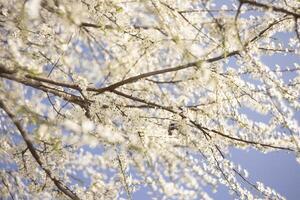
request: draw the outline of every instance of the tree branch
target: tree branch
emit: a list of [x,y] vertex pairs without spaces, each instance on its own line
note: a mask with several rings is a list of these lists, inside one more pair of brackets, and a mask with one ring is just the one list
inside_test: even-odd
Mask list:
[[55,177],[51,171],[45,167],[38,154],[31,140],[29,135],[22,126],[20,122],[16,119],[16,117],[11,110],[7,107],[2,99],[0,99],[0,108],[2,108],[10,118],[19,131],[25,143],[31,154],[35,160],[45,173],[49,176],[52,181],[60,191],[70,198],[74,200],[80,200],[80,198],[72,191],[65,185],[59,180]]
[[265,9],[270,9],[276,12],[284,13],[285,14],[294,16],[296,18],[300,18],[300,14],[287,10],[286,9],[274,6],[261,3],[255,1],[247,0],[240,0],[241,3],[246,4],[247,4],[258,7]]
[[[216,130],[207,128],[190,119],[189,118],[189,122],[192,124],[197,128],[204,133],[206,137],[211,138],[212,136],[208,133],[212,132],[222,137],[239,142],[246,144],[250,144],[276,149],[291,151],[295,151],[294,150],[288,147],[276,146],[277,145],[266,144],[254,141],[251,141],[243,139],[228,135]],[[176,111],[168,107],[151,102],[145,100],[137,97],[134,97],[131,95],[126,94],[116,90],[113,90],[112,92],[120,96],[124,97],[133,101],[135,101],[164,110],[165,110],[172,113],[173,114],[177,114],[183,118],[187,118],[186,116],[181,113],[179,113]]]
[[47,93],[50,93],[63,99],[66,101],[73,103],[78,105],[84,109],[87,110],[90,103],[89,99],[87,101],[79,96],[70,93],[51,87],[49,85],[43,84],[46,83],[50,84],[52,85],[64,87],[77,90],[77,91],[81,92],[81,88],[77,85],[73,84],[64,83],[52,80],[47,78],[29,75],[30,74],[25,74],[25,77],[19,74],[18,75],[16,70],[10,70],[6,68],[2,65],[0,65],[0,77],[15,81],[28,86],[32,87],[36,89],[41,90]]
[[222,59],[228,57],[236,55],[240,52],[238,51],[233,51],[225,55],[223,54],[219,56],[215,57],[205,60],[201,60],[193,62],[188,63],[183,65],[181,65],[174,67],[158,70],[149,72],[131,77],[121,81],[115,83],[106,87],[101,88],[97,89],[93,88],[89,88],[86,90],[97,92],[95,95],[97,95],[107,91],[111,91],[111,93],[115,89],[123,85],[136,82],[141,79],[152,76],[166,73],[173,72],[192,67],[199,65],[202,62],[206,62],[211,63]]

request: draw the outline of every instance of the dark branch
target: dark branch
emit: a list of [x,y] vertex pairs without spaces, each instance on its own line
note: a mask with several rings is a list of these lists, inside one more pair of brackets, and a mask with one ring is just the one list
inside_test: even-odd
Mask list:
[[283,8],[278,7],[266,4],[260,3],[255,1],[247,0],[240,0],[240,2],[244,4],[248,4],[253,6],[258,7],[265,9],[270,9],[276,12],[285,13],[283,14],[291,15],[296,18],[300,18],[300,14],[298,13],[293,12],[285,9]]
[[136,82],[141,79],[152,76],[166,73],[173,72],[188,68],[197,66],[203,62],[211,63],[217,61],[218,61],[224,58],[233,56],[238,54],[240,52],[238,51],[233,51],[225,55],[222,54],[222,55],[205,60],[201,60],[174,67],[163,69],[145,73],[143,74],[137,75],[113,84],[109,86],[97,89],[93,88],[89,88],[86,90],[97,92],[96,95],[100,94],[104,92],[108,91],[112,92],[115,89],[126,84],[132,83]]
[[31,154],[35,160],[42,169],[50,178],[59,190],[63,193],[70,198],[74,200],[80,200],[80,198],[64,184],[54,176],[52,172],[47,168],[46,167],[41,160],[31,140],[29,135],[22,126],[20,122],[16,119],[16,117],[11,110],[7,107],[2,99],[0,99],[0,108],[2,108],[10,118],[19,131],[25,143]]

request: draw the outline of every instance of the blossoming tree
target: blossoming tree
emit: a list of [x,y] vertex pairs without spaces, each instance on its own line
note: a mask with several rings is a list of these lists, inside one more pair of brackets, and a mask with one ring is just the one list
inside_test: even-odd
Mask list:
[[[137,1],[115,0],[106,1],[88,0],[71,0],[67,1],[49,0],[0,0],[0,7],[0,163],[0,197],[6,199],[112,199],[121,198],[132,199],[133,194],[145,186],[150,196],[160,199],[210,199],[208,190],[216,191],[220,184],[225,185],[235,198],[244,199],[262,198],[273,199],[284,199],[277,192],[259,182],[253,182],[244,169],[229,160],[229,149],[233,147],[242,149],[253,148],[261,152],[284,151],[292,153],[296,160],[300,155],[300,130],[296,117],[300,107],[300,67],[298,62],[291,66],[268,65],[263,58],[279,55],[300,56],[300,3],[296,0],[232,0],[228,1],[208,0],[159,0]],[[259,117],[253,118],[252,113]]]

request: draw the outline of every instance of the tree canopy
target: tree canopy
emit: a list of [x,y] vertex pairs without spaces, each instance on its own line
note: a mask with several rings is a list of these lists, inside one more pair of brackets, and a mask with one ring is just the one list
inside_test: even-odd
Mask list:
[[300,127],[296,117],[300,108],[300,65],[274,65],[264,61],[279,56],[300,57],[300,4],[298,0],[232,0],[228,1],[212,0],[112,0],[108,1],[86,0],[0,0],[0,172],[0,196],[4,199],[132,199],[134,193],[146,187],[149,196],[159,199],[211,199],[209,191],[216,191],[219,185],[225,185],[234,197],[240,199],[285,199],[280,194],[262,183],[252,181],[246,170],[229,159],[230,148],[248,149],[253,148],[261,152],[284,151],[292,153],[299,162],[300,152]]

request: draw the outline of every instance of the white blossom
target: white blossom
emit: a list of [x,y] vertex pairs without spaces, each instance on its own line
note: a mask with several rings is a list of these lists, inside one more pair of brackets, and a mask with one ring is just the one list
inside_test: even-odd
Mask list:
[[[299,163],[299,119],[300,99],[299,34],[296,23],[299,15],[294,8],[300,7],[298,0],[275,1],[271,4],[261,1],[191,1],[185,0],[121,1],[71,0],[67,1],[49,0],[1,1],[0,16],[0,151],[0,196],[4,198],[27,199],[130,199],[143,188],[148,191],[147,195],[154,199],[212,199],[211,192],[217,192],[223,184],[235,199],[284,199],[282,195],[262,183],[257,183],[244,167],[231,160],[231,148],[237,148],[246,151],[250,148],[266,153],[272,151],[289,151]],[[286,56],[277,64],[276,56]]]

